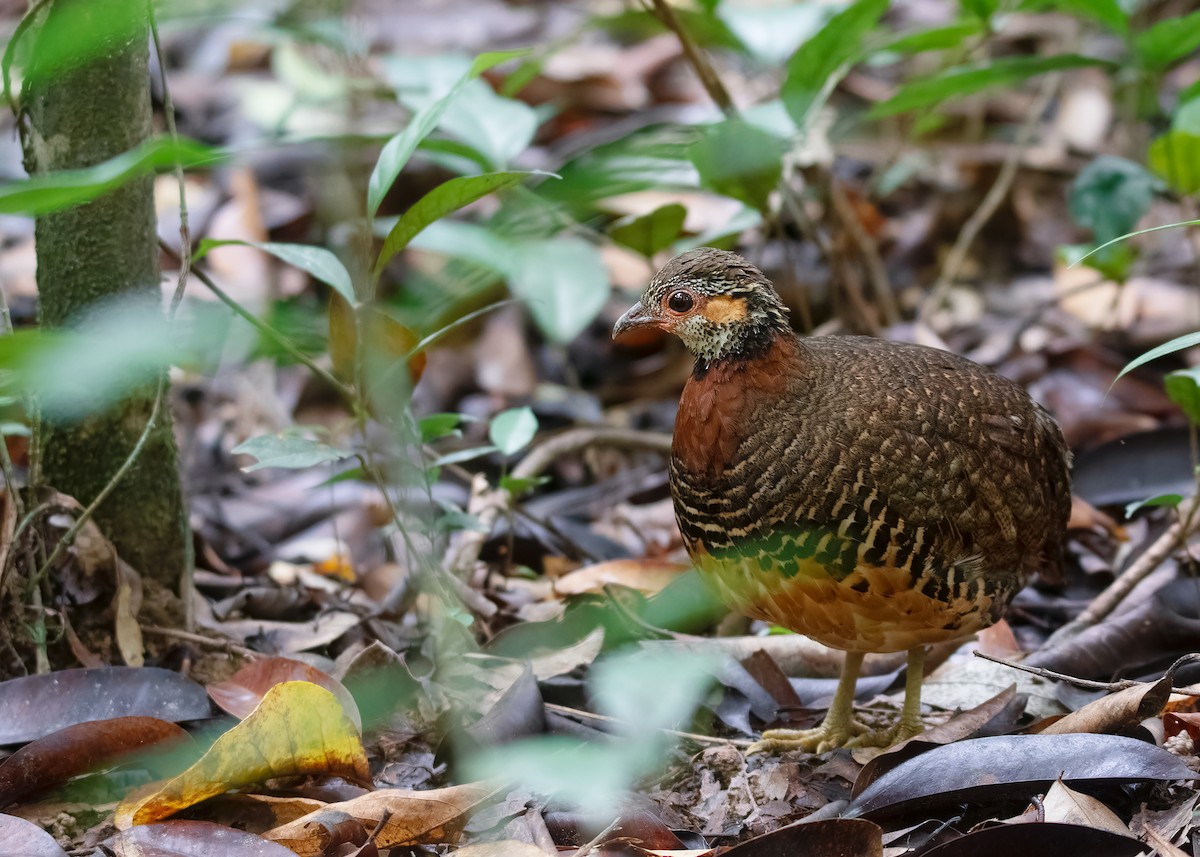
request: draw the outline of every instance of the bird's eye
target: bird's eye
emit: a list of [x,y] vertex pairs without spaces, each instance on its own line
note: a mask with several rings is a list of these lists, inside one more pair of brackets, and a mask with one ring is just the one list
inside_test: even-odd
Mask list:
[[677,313],[684,313],[688,311],[693,307],[694,303],[692,295],[685,291],[675,291],[669,297],[667,303],[670,310]]

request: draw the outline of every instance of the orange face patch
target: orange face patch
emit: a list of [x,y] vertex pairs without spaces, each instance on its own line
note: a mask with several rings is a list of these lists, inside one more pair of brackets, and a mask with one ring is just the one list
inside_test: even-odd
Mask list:
[[746,317],[746,302],[744,298],[734,298],[726,296],[718,296],[709,300],[705,306],[703,312],[704,317],[714,324],[721,324],[740,321]]

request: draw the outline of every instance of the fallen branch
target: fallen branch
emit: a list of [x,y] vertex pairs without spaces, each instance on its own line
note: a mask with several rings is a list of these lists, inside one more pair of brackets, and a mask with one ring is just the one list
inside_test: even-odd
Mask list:
[[[1061,681],[1083,689],[1115,692],[1131,688],[1146,686],[1148,682],[1129,679],[1110,682],[1101,682],[1079,678],[1044,668],[1007,660],[978,651],[973,651],[976,657],[1050,680]],[[1177,669],[1186,664],[1200,659],[1200,652],[1181,656],[1168,668],[1163,677],[1172,677]],[[1200,690],[1172,687],[1171,693],[1196,697],[1200,697]]]

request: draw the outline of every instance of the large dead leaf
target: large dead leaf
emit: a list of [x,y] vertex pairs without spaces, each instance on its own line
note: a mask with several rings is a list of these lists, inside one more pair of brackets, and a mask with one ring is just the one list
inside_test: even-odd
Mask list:
[[138,826],[117,834],[111,845],[115,857],[295,857],[287,849],[253,834],[209,822],[179,820]]
[[128,800],[118,807],[115,822],[118,828],[151,823],[217,794],[276,777],[309,774],[333,775],[366,782],[369,777],[368,763],[356,728],[345,714],[334,694],[310,682],[285,682],[270,689],[259,705],[245,720],[220,737],[194,765],[147,796]]
[[859,819],[838,818],[791,825],[744,842],[725,852],[725,857],[772,857],[788,855],[804,855],[808,857],[842,857],[847,854],[856,857],[883,857],[882,831],[876,824]]
[[1111,733],[1118,732],[1147,718],[1158,715],[1166,704],[1171,692],[1171,676],[1164,676],[1161,680],[1125,689],[1093,701],[1040,730],[1040,734],[1097,733]]
[[0,744],[24,743],[56,732],[77,723],[128,716],[146,716],[174,722],[203,719],[210,716],[211,708],[203,687],[180,674],[158,668],[104,667],[106,668],[66,670],[9,680],[0,684]]
[[1044,855],[1103,855],[1107,857],[1141,857],[1147,853],[1147,847],[1136,840],[1101,830],[1079,825],[1056,823],[1032,823],[1026,824],[1004,825],[983,829],[923,852],[923,857],[1011,857],[1015,854]]
[[850,817],[863,816],[877,820],[916,812],[927,813],[931,808],[1009,798],[1028,798],[1061,777],[1067,781],[1103,781],[1114,782],[1191,780],[1196,776],[1179,758],[1155,746],[1134,739],[1110,735],[1072,734],[1064,735],[1022,735],[975,739],[938,747],[904,763],[875,781],[852,800],[844,815]]
[[1059,779],[1051,787],[1043,799],[1043,809],[1045,821],[1082,825],[1103,830],[1123,836],[1132,836],[1130,830],[1111,809],[1097,799],[1069,788]]
[[495,790],[476,783],[429,791],[379,790],[348,801],[329,804],[317,811],[265,833],[264,837],[285,846],[302,857],[314,857],[323,853],[328,843],[322,819],[348,815],[356,819],[366,828],[374,829],[384,817],[390,813],[387,822],[376,834],[375,843],[382,848],[456,842],[472,810]]
[[557,579],[554,583],[554,589],[557,594],[567,596],[601,591],[607,585],[621,585],[650,594],[658,592],[686,571],[689,566],[679,563],[654,559],[618,559],[585,567]]
[[17,751],[0,765],[0,808],[37,791],[64,782],[70,778],[122,760],[132,753],[153,748],[164,749],[174,743],[192,742],[190,736],[176,724],[150,717],[125,717],[107,720],[87,722],[68,727],[31,743]]

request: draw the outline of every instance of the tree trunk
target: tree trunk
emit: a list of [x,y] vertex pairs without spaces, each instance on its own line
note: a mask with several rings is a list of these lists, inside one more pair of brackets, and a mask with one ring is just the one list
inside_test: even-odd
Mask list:
[[[27,170],[32,174],[94,166],[141,144],[151,133],[148,33],[145,6],[137,0],[53,0],[39,31],[25,85],[25,105],[31,121],[25,152]],[[45,327],[87,327],[90,307],[114,298],[162,307],[152,176],[143,176],[90,203],[40,217],[36,221],[37,275],[41,324]],[[187,524],[169,409],[163,405],[156,426],[135,465],[97,511],[96,520],[126,561],[148,579],[176,588],[188,558]],[[39,428],[43,478],[49,485],[87,505],[102,490],[129,455],[148,422],[156,390],[153,384],[134,389],[120,405],[73,423],[44,420]]]

